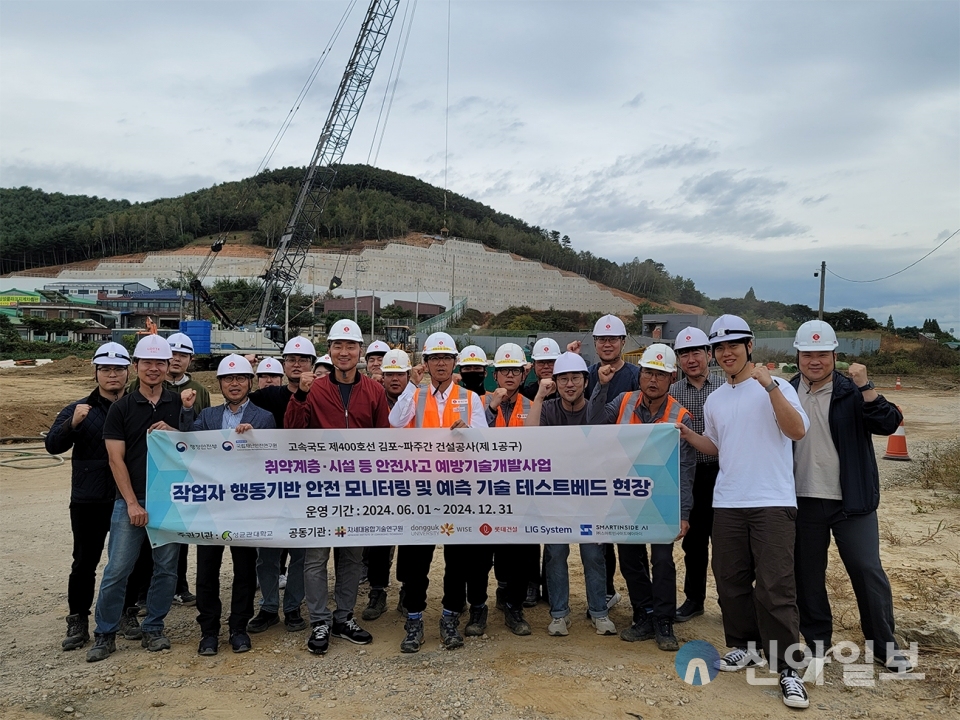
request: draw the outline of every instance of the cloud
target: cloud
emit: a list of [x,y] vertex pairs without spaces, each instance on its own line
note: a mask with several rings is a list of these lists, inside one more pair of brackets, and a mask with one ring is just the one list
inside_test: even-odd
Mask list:
[[830,197],[828,193],[815,198],[811,196],[808,196],[801,199],[801,203],[805,205],[816,205],[822,203]]
[[643,168],[676,167],[700,164],[716,158],[720,153],[716,150],[700,145],[697,138],[685,144],[681,145],[661,146],[655,150],[651,154],[643,163]]
[[637,108],[641,106],[645,102],[645,98],[644,93],[641,92],[636,94],[633,98],[625,102],[622,107]]

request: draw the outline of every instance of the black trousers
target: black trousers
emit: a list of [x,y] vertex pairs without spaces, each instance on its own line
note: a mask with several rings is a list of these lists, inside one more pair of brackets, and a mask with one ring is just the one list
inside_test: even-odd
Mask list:
[[522,545],[500,545],[490,546],[493,552],[494,566],[498,568],[500,572],[497,576],[498,581],[505,583],[504,592],[504,601],[515,608],[520,608],[526,596],[528,583],[538,580],[540,574],[539,561],[540,545]]
[[[220,594],[220,575],[224,546],[197,545],[197,576],[196,580],[198,621],[203,636],[215,635],[219,633],[222,605]],[[257,549],[251,547],[231,546],[230,550],[233,563],[233,580],[231,592],[231,603],[228,624],[230,631],[245,631],[247,623],[254,616],[254,601],[257,585],[256,565],[257,561]]]
[[[543,585],[545,590],[545,583],[543,571],[541,565],[541,549],[540,545],[533,545],[534,550],[528,554],[528,558],[529,566],[527,570],[527,574],[529,578],[528,582]],[[508,582],[507,575],[507,571],[502,563],[498,564],[495,557],[494,562],[494,573],[498,584],[505,584]]]
[[110,527],[110,522],[115,502],[111,500],[106,502],[80,503],[70,503],[69,507],[73,540],[73,561],[68,581],[68,596],[69,614],[88,616],[93,602],[96,579],[96,569],[100,561],[105,543]]
[[178,561],[177,576],[176,594],[180,594],[189,592],[189,585],[187,579],[187,562],[188,544],[181,544]]
[[493,565],[494,546],[484,545],[445,545],[444,550],[445,567],[444,576],[444,595],[442,601],[443,609],[459,613],[467,601],[472,606],[480,606],[486,603],[490,570]]
[[429,545],[398,546],[397,559],[397,579],[402,583],[404,591],[404,603],[409,613],[423,612],[426,608],[426,598],[429,585],[429,573],[434,553],[435,546]]
[[[618,548],[622,573],[626,581],[632,607],[634,623],[646,618],[646,609],[652,607],[654,617],[674,620],[676,615],[676,569],[673,557],[673,544],[654,544],[650,546],[649,564],[646,544],[619,544]],[[653,572],[652,579],[649,570],[651,563]]]
[[371,589],[383,589],[389,586],[390,572],[394,550],[393,546],[373,546],[363,548],[363,559],[367,567],[367,575]]
[[693,505],[689,519],[690,525],[689,531],[682,541],[685,569],[684,592],[686,599],[702,604],[706,597],[707,574],[709,565],[709,547],[713,524],[713,496],[719,465],[714,463],[708,464],[697,463],[693,492]]
[[894,618],[891,586],[880,560],[877,512],[860,515],[845,516],[842,510],[842,501],[799,497],[796,524],[795,564],[797,587],[797,601],[800,617],[800,630],[807,644],[813,647],[818,640],[828,649],[832,644],[833,619],[825,582],[831,532],[836,543],[838,551],[852,585],[858,606],[862,631],[866,640],[873,640],[875,657],[886,660],[889,643],[894,643]]

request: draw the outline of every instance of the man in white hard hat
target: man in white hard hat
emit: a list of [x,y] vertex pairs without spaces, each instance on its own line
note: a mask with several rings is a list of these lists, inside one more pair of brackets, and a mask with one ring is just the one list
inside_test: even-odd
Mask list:
[[[147,335],[138,342],[133,357],[139,383],[137,389],[122,396],[110,406],[104,424],[103,435],[112,474],[116,484],[117,495],[110,526],[107,564],[102,578],[96,606],[95,644],[87,653],[87,662],[103,661],[116,650],[115,640],[123,608],[127,581],[136,561],[145,537],[148,514],[144,508],[147,476],[147,433],[153,430],[174,430],[178,428],[182,404],[180,396],[163,387],[171,355],[169,343],[159,335]],[[177,544],[167,544],[153,548],[153,576],[147,597],[147,613],[142,625],[141,646],[153,652],[171,648],[164,634],[164,619],[170,609],[176,588],[179,549]]]
[[[308,627],[300,609],[304,599],[304,548],[293,548],[285,549],[271,547],[258,549],[257,574],[261,592],[260,611],[247,625],[249,633],[263,632],[280,621],[280,592],[282,584],[284,625],[288,632],[298,632]],[[285,344],[282,357],[284,374],[288,381],[286,385],[264,387],[250,394],[250,401],[273,415],[277,428],[283,428],[285,415],[291,398],[299,389],[300,377],[310,374],[317,354],[312,342],[303,336],[294,336]],[[284,553],[288,555],[287,573],[281,572]]]
[[[192,378],[188,371],[194,355],[194,347],[193,342],[186,334],[178,332],[170,335],[167,339],[172,353],[168,370],[165,380],[165,387],[176,393],[186,389],[193,389],[197,394],[196,404],[198,412],[210,406],[211,399],[208,391],[198,382]],[[139,381],[135,378],[129,388],[128,392],[136,388]]]
[[831,532],[853,588],[860,613],[860,625],[867,643],[872,643],[875,660],[898,672],[911,672],[912,664],[896,645],[891,586],[880,561],[877,509],[880,500],[879,475],[871,435],[890,435],[898,429],[903,417],[899,409],[877,392],[863,364],[850,364],[848,377],[836,371],[837,336],[827,322],[812,320],[801,325],[795,336],[799,372],[791,381],[810,420],[809,432],[794,444],[794,468],[797,498],[795,562],[801,635],[819,659],[832,645],[833,621],[825,580]]
[[540,338],[533,345],[531,356],[535,378],[521,386],[520,393],[532,401],[538,394],[540,387],[540,381],[544,379],[552,379],[554,363],[561,355],[558,343],[551,338]]
[[[555,360],[552,377],[540,379],[540,388],[525,422],[526,427],[578,425],[587,424],[587,402],[584,395],[587,381],[587,366],[581,356],[568,351]],[[571,625],[569,601],[569,575],[568,568],[569,544],[545,544],[544,549],[544,572],[550,606],[551,621],[547,629],[550,636],[567,636]],[[603,544],[581,543],[579,549],[585,579],[589,618],[599,635],[616,635],[616,627],[610,618],[606,600],[606,576]]]
[[[438,332],[430,335],[425,341],[423,351],[425,369],[430,374],[430,386],[419,388],[424,370],[422,365],[411,370],[409,383],[390,412],[389,420],[392,427],[448,428],[487,427],[482,401],[476,394],[453,383],[453,371],[458,360],[457,345],[448,333]],[[463,639],[459,631],[459,617],[466,595],[471,605],[471,615],[466,632],[473,626],[482,634],[486,621],[486,578],[491,566],[484,560],[477,562],[472,556],[478,546],[462,545],[444,545],[445,563],[443,609],[440,624],[441,639],[446,649],[462,647]],[[407,617],[405,625],[406,635],[399,646],[402,653],[419,652],[424,640],[423,617],[429,580],[429,571],[435,548],[429,545],[399,546],[397,560],[397,575],[403,584],[402,590]],[[482,574],[483,580],[482,596],[479,582],[473,580]]]
[[[335,369],[332,373],[317,380],[307,373],[301,375],[299,389],[290,402],[285,418],[285,428],[318,429],[387,428],[389,410],[383,387],[358,371],[363,339],[359,326],[351,320],[338,320],[328,333],[329,353]],[[307,548],[304,566],[306,597],[312,628],[307,644],[309,652],[322,655],[328,651],[330,636],[361,645],[372,643],[372,635],[357,624],[353,614],[362,573],[362,547],[338,547],[334,593],[336,608],[332,613],[328,607],[328,564],[332,548],[328,546]]]
[[257,389],[272,386],[282,386],[283,382],[283,368],[281,362],[275,358],[271,357],[267,357],[260,361],[257,367]]
[[461,386],[475,393],[482,398],[486,395],[485,385],[488,360],[484,350],[477,345],[469,345],[462,349],[458,357],[458,364]]
[[329,353],[317,358],[314,364],[313,374],[315,379],[318,379],[326,376],[330,374],[334,371],[334,365]]
[[[693,489],[693,504],[690,514],[690,529],[682,540],[685,568],[684,590],[685,600],[676,611],[676,622],[685,622],[704,613],[709,555],[709,546],[713,522],[713,493],[719,468],[718,458],[698,452]],[[690,414],[691,429],[703,434],[703,406],[708,396],[722,384],[722,380],[710,374],[709,365],[712,356],[707,334],[695,327],[686,327],[678,333],[673,347],[684,375],[670,386],[670,393]]]
[[[645,544],[620,544],[618,548],[622,574],[627,582],[633,613],[633,624],[621,633],[621,638],[629,643],[654,638],[660,650],[673,651],[680,649],[672,628],[676,612],[676,573],[672,544],[651,544],[649,562]],[[640,390],[621,394],[609,401],[608,384],[615,371],[609,366],[601,367],[598,374],[599,383],[588,404],[588,419],[591,424],[633,424],[666,423],[690,427],[690,413],[668,392],[676,372],[676,359],[674,351],[666,345],[658,343],[649,346],[640,358]],[[689,519],[693,501],[693,487],[696,464],[696,452],[693,446],[680,439],[680,532],[676,540],[682,539],[690,527]],[[653,607],[652,618],[647,613],[647,607]]]
[[[240,355],[232,354],[223,358],[218,365],[217,377],[224,404],[204,409],[196,418],[190,390],[185,391],[183,399],[184,411],[181,415],[181,431],[232,430],[241,434],[257,429],[274,429],[276,425],[272,414],[250,402],[249,395],[253,390],[254,372],[250,362]],[[216,655],[219,647],[219,633],[222,608],[220,596],[220,577],[224,547],[220,545],[197,545],[197,620],[202,632],[197,654],[205,656]],[[228,618],[229,643],[234,653],[246,652],[253,646],[246,628],[254,613],[254,603],[257,586],[257,548],[230,545],[233,568],[230,614]]]
[[381,368],[384,356],[391,349],[384,341],[376,340],[368,345],[365,352],[366,372],[367,376],[378,382],[382,382]]
[[810,703],[802,680],[794,668],[799,658],[787,657],[788,648],[800,642],[794,564],[796,496],[793,472],[792,443],[804,438],[810,423],[791,384],[772,376],[766,367],[752,364],[753,334],[745,320],[734,315],[722,315],[713,324],[709,338],[717,361],[728,380],[708,397],[704,406],[705,433],[700,435],[680,423],[681,436],[705,454],[719,456],[720,469],[714,493],[713,564],[727,645],[732,649],[716,662],[719,670],[732,671],[763,664],[758,654],[761,647],[771,665],[780,671],[780,687],[783,701],[788,707],[805,708]]

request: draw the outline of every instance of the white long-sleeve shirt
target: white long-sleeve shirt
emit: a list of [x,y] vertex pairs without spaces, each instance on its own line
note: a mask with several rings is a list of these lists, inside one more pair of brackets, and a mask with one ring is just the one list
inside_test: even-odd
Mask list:
[[[416,414],[416,406],[414,402],[414,395],[417,388],[412,382],[408,384],[397,400],[389,415],[390,425],[395,428],[406,427]],[[473,395],[471,406],[471,414],[468,427],[488,427],[482,399],[471,391],[461,388],[461,392]],[[437,404],[438,414],[442,418],[447,401],[455,383],[451,383],[442,393],[432,384],[421,389],[424,392],[430,392]]]

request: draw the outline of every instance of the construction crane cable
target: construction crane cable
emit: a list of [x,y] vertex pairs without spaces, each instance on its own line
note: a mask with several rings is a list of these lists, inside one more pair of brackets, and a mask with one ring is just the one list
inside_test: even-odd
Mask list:
[[450,74],[450,54],[451,0],[448,0],[447,29],[446,81],[445,116],[445,137],[444,160],[444,211],[443,226],[447,228],[447,201],[448,179],[448,147],[449,109],[450,105],[449,98]]
[[879,278],[868,280],[854,280],[839,275],[828,268],[827,271],[839,279],[850,282],[857,283],[869,283],[876,282],[890,278],[900,274],[913,267],[931,255],[942,247],[960,232],[959,228],[942,241],[942,242],[916,261],[897,271],[888,275]]

